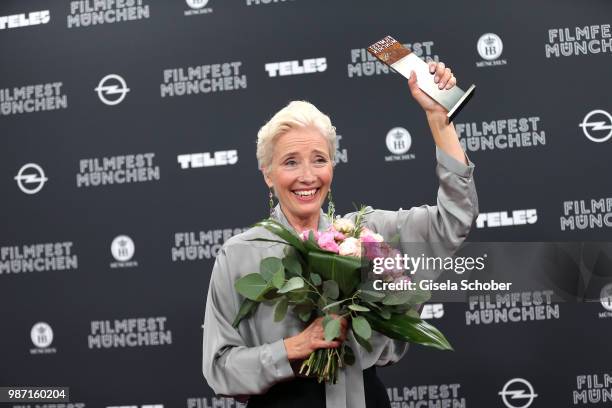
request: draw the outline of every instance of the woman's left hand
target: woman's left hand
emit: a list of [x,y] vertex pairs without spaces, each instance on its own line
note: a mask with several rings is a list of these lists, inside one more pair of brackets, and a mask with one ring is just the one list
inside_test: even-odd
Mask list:
[[[445,117],[447,110],[441,105],[435,101],[418,87],[416,75],[413,71],[408,81],[409,88],[413,97],[425,111],[429,115],[442,115]],[[438,84],[438,89],[450,89],[456,85],[456,80],[450,68],[446,67],[443,62],[429,62],[429,71],[432,76],[435,83]]]

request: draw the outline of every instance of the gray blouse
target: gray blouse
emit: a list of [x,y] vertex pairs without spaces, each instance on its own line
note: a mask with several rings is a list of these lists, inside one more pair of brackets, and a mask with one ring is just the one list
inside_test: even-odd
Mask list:
[[[296,377],[285,351],[283,339],[298,334],[306,325],[289,311],[282,322],[273,322],[273,306],[262,302],[253,316],[242,321],[237,329],[231,326],[243,299],[234,288],[234,282],[242,276],[258,271],[261,259],[272,256],[283,258],[286,245],[249,240],[258,237],[279,239],[263,227],[255,227],[229,239],[218,253],[210,281],[204,319],[203,350],[203,374],[209,385],[216,393],[244,400],[250,395],[265,393],[273,384]],[[437,168],[436,173],[440,182],[435,206],[424,205],[397,211],[373,210],[365,217],[365,226],[380,234],[387,240],[399,234],[401,242],[440,242],[451,252],[455,251],[466,237],[478,213],[478,201],[473,178],[474,164],[468,159],[469,166],[461,163],[436,147]],[[348,342],[357,356],[354,365],[340,369],[337,384],[325,386],[327,408],[365,408],[365,402],[362,370],[375,365],[382,366],[396,362],[407,352],[408,343],[390,339],[376,332],[372,336],[373,352],[368,352],[359,346],[349,330]],[[273,217],[285,225],[292,228],[277,204]],[[318,230],[325,230],[331,222],[321,210]],[[355,217],[353,212],[344,218]]]

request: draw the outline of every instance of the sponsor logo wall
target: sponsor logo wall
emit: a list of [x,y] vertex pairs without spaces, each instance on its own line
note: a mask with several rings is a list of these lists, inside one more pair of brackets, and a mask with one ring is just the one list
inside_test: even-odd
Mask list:
[[[366,52],[367,46],[389,33],[426,60],[443,61],[452,68],[460,86],[477,83],[476,96],[454,120],[461,145],[474,163],[481,211],[468,238],[481,241],[609,241],[612,218],[612,150],[609,58],[612,51],[612,3],[577,4],[569,0],[544,0],[530,4],[480,0],[469,6],[449,0],[440,4],[381,3],[379,11],[347,1],[297,0],[190,0],[170,2],[143,0],[81,0],[42,4],[25,0],[0,4],[0,47],[3,57],[0,81],[0,189],[0,310],[4,310],[0,386],[57,384],[72,387],[70,408],[99,407],[164,408],[243,407],[245,403],[211,392],[201,373],[202,322],[211,270],[224,243],[268,215],[268,190],[257,167],[254,148],[258,129],[279,109],[294,99],[311,101],[330,116],[338,134],[333,188],[337,214],[353,211],[353,202],[390,210],[436,204],[436,155],[425,116],[412,100],[405,80]],[[606,360],[612,313],[612,286],[593,279],[583,282],[592,303],[557,303],[555,290],[510,291],[504,294],[468,296],[464,303],[427,303],[420,316],[443,330],[456,350],[445,355],[414,345],[399,363],[379,370],[393,407],[448,407],[609,406],[612,402],[612,373]],[[603,255],[593,260],[599,271],[612,271],[612,259]],[[454,17],[437,25],[432,17],[443,14]],[[12,408],[32,408],[35,404],[15,403]],[[502,17],[521,14],[521,23]]]

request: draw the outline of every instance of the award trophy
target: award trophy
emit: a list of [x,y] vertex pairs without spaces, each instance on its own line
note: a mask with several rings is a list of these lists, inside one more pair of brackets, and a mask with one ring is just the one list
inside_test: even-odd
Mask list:
[[473,83],[466,92],[456,86],[448,90],[442,89],[441,91],[429,71],[429,67],[427,63],[390,36],[388,36],[368,47],[368,51],[381,61],[406,78],[409,78],[411,71],[414,71],[417,78],[417,83],[420,88],[433,99],[448,110],[447,116],[450,123],[473,95],[476,87]]

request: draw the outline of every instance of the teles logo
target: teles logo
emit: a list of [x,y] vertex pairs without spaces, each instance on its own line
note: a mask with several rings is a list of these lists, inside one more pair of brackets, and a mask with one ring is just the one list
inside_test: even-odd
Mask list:
[[585,116],[579,127],[581,127],[585,136],[591,141],[599,143],[608,141],[612,136],[612,115],[606,111],[598,109],[590,112]]
[[111,268],[117,268],[134,267],[139,265],[136,261],[132,261],[133,256],[135,252],[135,246],[133,240],[129,236],[125,235],[119,235],[112,241],[111,246],[111,253],[113,257],[117,262],[110,263]]
[[40,191],[48,180],[42,168],[38,164],[32,163],[28,163],[21,167],[17,174],[14,178],[17,182],[17,184],[21,191],[27,194],[34,194]]
[[298,60],[290,61],[266,63],[265,68],[269,77],[284,76],[306,74],[326,71],[327,67],[327,62],[325,57],[319,58],[305,59],[302,61]]
[[186,10],[184,13],[185,16],[204,14],[211,13],[213,9],[205,6],[209,3],[209,0],[186,0],[186,4],[190,7],[190,10]]
[[477,218],[476,223],[477,228],[494,227],[500,227],[533,224],[537,223],[537,209],[526,209],[522,210],[513,210],[510,217],[507,211],[499,212],[480,213]]
[[120,76],[116,74],[110,74],[102,78],[95,90],[97,93],[100,100],[106,105],[113,106],[122,102],[127,94],[130,90],[127,86],[125,80]]
[[53,341],[53,331],[50,325],[45,322],[36,322],[31,329],[30,335],[32,343],[36,348],[30,350],[30,354],[48,354],[55,353],[57,349],[49,347]]
[[35,25],[46,24],[50,21],[50,10],[43,10],[39,11],[30,12],[27,16],[27,18],[25,14],[18,14],[6,16],[0,16],[0,30],[7,29],[31,26]]
[[527,380],[520,378],[515,378],[507,381],[503,388],[498,394],[502,396],[502,400],[507,408],[525,408],[529,407],[538,395],[534,393],[534,390],[532,386]]
[[406,153],[411,149],[412,139],[410,133],[405,128],[399,127],[394,127],[386,134],[386,144],[387,148],[392,154],[392,156],[386,156],[384,161],[393,161],[414,159],[414,154]]
[[508,61],[497,59],[501,56],[503,49],[503,43],[501,39],[497,34],[491,33],[485,33],[477,40],[477,49],[478,53],[483,60],[476,63],[477,67],[495,66],[502,65],[506,65]]
[[237,150],[228,150],[226,151],[217,151],[212,153],[208,152],[200,153],[178,155],[177,160],[180,165],[181,169],[195,168],[219,166],[232,165],[238,163],[238,157]]

